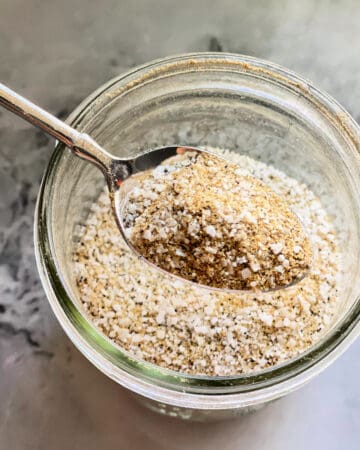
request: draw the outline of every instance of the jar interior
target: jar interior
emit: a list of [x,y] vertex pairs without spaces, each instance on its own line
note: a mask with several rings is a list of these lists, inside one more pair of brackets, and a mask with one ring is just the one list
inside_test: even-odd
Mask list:
[[[306,95],[302,95],[279,82],[249,73],[218,71],[198,71],[194,70],[160,76],[119,93],[119,86],[114,85],[108,89],[102,103],[93,102],[74,120],[77,127],[88,133],[109,151],[118,156],[130,156],[147,149],[173,144],[209,146],[228,149],[272,165],[305,184],[317,195],[333,220],[338,232],[339,244],[345,270],[342,278],[343,306],[336,321],[341,319],[355,303],[358,290],[359,270],[360,266],[359,191],[358,158],[349,147],[349,143],[333,122],[329,120]],[[72,256],[78,233],[78,225],[85,222],[90,207],[105,185],[102,174],[94,167],[77,158],[60,145],[51,180],[50,233],[58,272],[73,302],[80,308]]]

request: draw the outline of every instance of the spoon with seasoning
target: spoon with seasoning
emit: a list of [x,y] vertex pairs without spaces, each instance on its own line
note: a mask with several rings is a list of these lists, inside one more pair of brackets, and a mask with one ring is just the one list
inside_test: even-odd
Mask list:
[[120,231],[129,248],[149,264],[178,278],[210,288],[231,291],[257,291],[266,292],[289,287],[299,282],[308,274],[312,260],[311,244],[300,221],[283,200],[261,181],[243,173],[239,167],[203,148],[179,146],[170,146],[150,150],[131,158],[119,158],[106,151],[87,134],[80,132],[0,83],[0,104],[61,142],[77,156],[97,166],[105,176],[113,210]]

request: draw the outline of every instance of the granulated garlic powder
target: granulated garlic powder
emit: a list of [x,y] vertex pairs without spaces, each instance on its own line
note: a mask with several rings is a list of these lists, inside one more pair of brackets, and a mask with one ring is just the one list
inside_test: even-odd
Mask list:
[[[107,193],[103,193],[93,206],[90,215],[81,229],[74,257],[74,263],[79,294],[85,312],[97,328],[122,348],[147,361],[166,368],[186,373],[220,376],[248,373],[271,367],[296,356],[318,341],[331,324],[340,306],[339,286],[340,266],[334,229],[318,199],[307,187],[274,168],[244,156],[227,151],[211,149],[240,166],[244,175],[252,176],[262,181],[286,201],[301,220],[311,241],[313,258],[309,275],[293,287],[268,293],[248,292],[235,295],[206,289],[183,282],[161,272],[138,259],[125,244],[118,230]],[[282,248],[274,242],[273,252],[281,256]],[[293,253],[301,252],[301,248],[294,246]]]

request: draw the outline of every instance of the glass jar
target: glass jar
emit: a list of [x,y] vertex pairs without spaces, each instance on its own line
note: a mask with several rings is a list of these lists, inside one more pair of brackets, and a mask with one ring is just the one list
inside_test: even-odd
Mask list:
[[114,79],[100,88],[77,107],[68,120],[71,125],[88,133],[115,155],[130,156],[144,149],[166,145],[206,145],[229,149],[273,165],[309,186],[321,200],[335,220],[346,270],[343,280],[342,308],[336,321],[318,343],[297,357],[276,367],[252,374],[224,377],[193,376],[164,369],[138,359],[114,344],[93,326],[82,310],[75,283],[72,257],[78,224],[84,222],[91,204],[105,185],[100,171],[74,156],[61,144],[57,145],[43,179],[38,199],[35,222],[35,243],[37,262],[42,282],[51,306],[68,336],[84,355],[106,375],[135,393],[150,407],[160,412],[185,418],[197,419],[227,417],[242,413],[291,392],[311,379],[337,358],[359,334],[360,326],[360,218],[360,130],[352,118],[332,99],[295,74],[269,62],[233,54],[200,53],[167,58],[144,65]]

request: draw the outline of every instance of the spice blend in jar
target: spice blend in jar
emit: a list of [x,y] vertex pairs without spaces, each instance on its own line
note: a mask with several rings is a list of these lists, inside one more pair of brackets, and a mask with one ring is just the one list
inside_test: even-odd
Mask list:
[[[150,266],[139,259],[128,247],[118,231],[107,194],[103,193],[94,204],[86,222],[81,228],[78,245],[74,254],[75,268],[79,294],[84,310],[94,325],[118,345],[137,357],[165,368],[185,373],[221,376],[249,373],[272,367],[289,359],[308,349],[328,330],[340,306],[340,297],[338,289],[341,272],[334,228],[320,202],[307,187],[274,168],[239,154],[221,150],[214,150],[221,156],[239,166],[243,177],[254,177],[267,186],[284,200],[300,219],[311,242],[313,255],[309,275],[290,288],[265,293],[252,291],[237,293],[214,291],[181,281]],[[272,250],[283,267],[284,248],[280,246],[281,242],[276,242]],[[301,253],[301,249],[293,246],[293,253]]]

